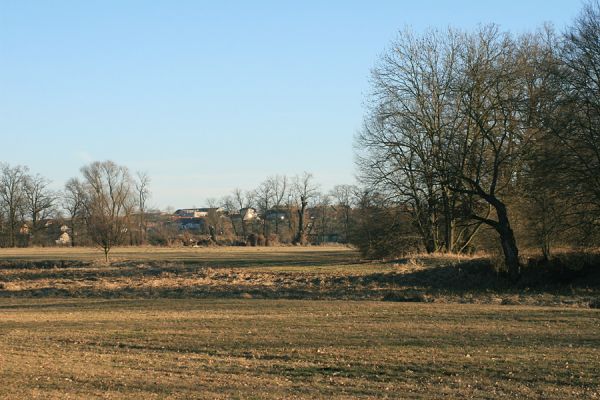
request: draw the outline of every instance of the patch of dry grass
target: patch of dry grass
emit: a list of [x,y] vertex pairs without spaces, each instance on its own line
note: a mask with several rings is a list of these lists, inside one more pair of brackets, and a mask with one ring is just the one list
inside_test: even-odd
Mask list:
[[387,262],[364,262],[359,260],[356,252],[344,247],[276,247],[272,248],[190,248],[176,249],[154,248],[122,248],[116,250],[121,259],[108,265],[94,260],[94,250],[88,249],[18,249],[4,250],[5,261],[0,260],[0,297],[91,297],[114,298],[277,298],[300,299],[336,299],[511,304],[590,306],[600,298],[598,286],[588,287],[585,279],[578,285],[533,289],[526,287],[517,287],[500,279],[487,260],[482,258],[446,255],[416,255],[406,259]]

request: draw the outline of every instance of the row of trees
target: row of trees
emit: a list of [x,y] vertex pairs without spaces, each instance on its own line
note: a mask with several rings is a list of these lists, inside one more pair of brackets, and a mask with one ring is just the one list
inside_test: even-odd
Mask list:
[[381,58],[372,74],[372,92],[364,128],[357,138],[359,165],[363,181],[378,200],[397,210],[396,215],[409,215],[426,251],[466,251],[484,226],[496,232],[510,275],[517,276],[519,272],[519,250],[514,226],[534,237],[547,257],[553,239],[566,231],[597,232],[600,216],[600,10],[598,2],[588,3],[570,30],[559,36],[548,26],[534,33],[518,35],[502,32],[495,26],[484,26],[473,32],[453,30],[425,32],[422,36],[404,30]]
[[[54,245],[59,232],[56,228],[67,227],[71,245],[96,245],[102,248],[107,259],[111,247],[118,244],[166,244],[181,240],[184,235],[168,215],[161,216],[152,224],[154,229],[149,232],[147,207],[150,179],[146,173],[138,173],[134,178],[125,166],[118,165],[111,161],[92,163],[81,168],[81,176],[67,181],[62,191],[51,190],[49,180],[38,174],[30,174],[27,167],[2,164],[0,171],[0,237],[2,246]],[[217,235],[223,242],[248,241],[248,237],[261,238],[262,244],[283,243],[303,244],[333,240],[347,242],[350,236],[353,196],[359,190],[349,185],[338,185],[328,193],[321,192],[311,173],[291,178],[277,175],[268,178],[255,189],[244,191],[236,188],[232,194],[219,200],[208,199],[208,207],[223,207],[224,213],[210,213],[207,218],[213,240],[218,242]],[[257,209],[257,218],[243,219],[240,212],[245,209]],[[50,234],[50,223],[55,229]]]
[[[261,235],[264,239],[266,245],[275,240],[281,243],[306,244],[311,237],[313,242],[323,242],[335,236],[338,241],[347,242],[349,236],[351,200],[352,193],[356,191],[355,187],[350,185],[338,185],[328,192],[321,191],[312,174],[306,172],[300,176],[290,177],[278,175],[268,177],[254,189],[245,191],[237,188],[229,195],[218,200],[209,198],[208,205],[214,207],[223,207],[229,216],[230,225],[235,236],[245,238],[250,234]],[[239,212],[248,208],[257,209],[259,218],[246,222]]]
[[7,164],[0,164],[0,207],[1,213],[0,228],[4,234],[6,245],[13,247],[17,245],[17,237],[22,226],[22,221],[30,219],[32,236],[36,237],[42,226],[43,221],[52,214],[55,200],[55,195],[48,189],[49,181],[40,175],[31,175],[26,167],[20,166],[12,167]]
[[5,246],[28,245],[47,245],[49,239],[45,232],[49,221],[63,221],[70,229],[71,245],[75,246],[78,240],[82,240],[86,245],[92,243],[101,246],[107,258],[110,248],[115,244],[124,242],[127,237],[131,244],[145,242],[146,224],[145,219],[150,180],[147,174],[139,172],[134,179],[126,167],[118,165],[110,161],[92,163],[81,168],[82,177],[70,179],[62,191],[54,191],[50,189],[50,181],[38,174],[30,174],[27,167],[2,164],[0,171],[0,231]]

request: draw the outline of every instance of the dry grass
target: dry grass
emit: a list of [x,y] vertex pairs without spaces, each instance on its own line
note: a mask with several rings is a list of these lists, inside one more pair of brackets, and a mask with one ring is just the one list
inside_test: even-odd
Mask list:
[[0,397],[10,399],[125,398],[129,399],[200,398],[391,398],[421,399],[454,398],[592,399],[600,396],[597,378],[600,374],[600,314],[596,310],[468,305],[447,305],[369,302],[252,300],[65,300],[3,299],[0,304]]
[[600,296],[598,286],[587,286],[589,280],[581,279],[567,286],[536,287],[534,278],[532,287],[515,287],[499,278],[485,258],[444,255],[415,255],[406,259],[383,262],[362,262],[352,249],[338,247],[211,248],[120,248],[115,250],[113,262],[109,265],[97,260],[98,252],[93,249],[3,249],[0,254],[5,259],[0,261],[0,297],[91,297],[114,298],[261,298],[383,300],[400,301],[511,304],[588,306],[595,303]]
[[[116,247],[111,249],[110,256],[111,262],[144,260],[161,261],[186,261],[211,260],[216,257],[220,259],[261,258],[272,256],[282,259],[286,259],[300,254],[303,259],[310,258],[312,253],[320,258],[332,254],[357,255],[353,249],[343,246],[326,246],[304,247],[289,246],[273,247],[184,247],[175,248],[148,246],[139,246],[137,247]],[[91,247],[31,247],[27,248],[0,248],[0,259],[11,260],[43,261],[64,260],[91,261],[99,263],[104,263],[104,255],[100,249]]]

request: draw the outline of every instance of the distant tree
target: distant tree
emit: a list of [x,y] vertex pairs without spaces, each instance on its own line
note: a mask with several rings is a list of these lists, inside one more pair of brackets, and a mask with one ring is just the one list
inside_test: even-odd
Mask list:
[[129,224],[127,219],[135,202],[132,179],[127,168],[110,161],[94,162],[81,168],[86,191],[85,206],[85,219],[89,234],[94,243],[101,247],[104,252],[106,263],[109,259],[109,253],[112,247],[122,243],[124,238],[127,234]]
[[8,228],[9,242],[10,247],[16,247],[16,236],[23,221],[21,217],[24,213],[24,209],[26,205],[26,198],[24,186],[27,179],[28,168],[24,166],[18,166],[12,167],[7,164],[2,164],[0,168],[0,202],[5,218],[6,224]]
[[138,228],[140,236],[140,243],[143,244],[146,242],[147,232],[147,224],[146,219],[147,203],[150,196],[150,192],[149,188],[150,182],[150,177],[147,172],[138,171],[136,175],[135,186],[137,197],[138,221]]
[[296,177],[293,186],[294,197],[297,202],[298,226],[298,230],[293,244],[306,245],[306,231],[307,227],[306,214],[306,210],[308,206],[318,193],[318,187],[314,180],[313,175],[305,171],[301,177]]
[[83,224],[86,196],[85,188],[82,182],[76,178],[71,178],[66,183],[62,195],[62,207],[66,210],[68,214],[71,233],[71,246],[75,247],[78,243],[76,238],[79,234],[80,222]]
[[262,233],[265,241],[265,245],[269,246],[270,242],[270,224],[268,220],[267,215],[271,208],[274,195],[274,189],[272,183],[267,179],[258,186],[255,191],[255,198],[260,212],[262,216],[262,225],[263,231]]
[[237,237],[239,236],[237,228],[233,217],[239,215],[239,210],[236,205],[233,196],[229,195],[224,197],[219,201],[226,213],[228,215],[232,230],[233,230],[233,234]]
[[315,208],[318,214],[314,216],[317,226],[316,232],[317,236],[317,242],[322,243],[326,242],[329,238],[327,236],[331,229],[331,212],[332,210],[331,205],[332,203],[329,194],[319,194],[315,198]]
[[[271,186],[272,208],[278,213],[280,212],[284,204],[288,191],[288,181],[286,176],[276,175],[267,179],[268,184]],[[275,234],[279,236],[279,218],[275,218]]]
[[352,207],[353,205],[354,193],[359,189],[353,185],[336,185],[331,191],[330,195],[333,199],[333,208],[336,213],[341,216],[342,224],[343,241],[347,242],[350,235],[350,227]]
[[243,239],[245,240],[247,237],[247,224],[244,219],[244,215],[240,213],[243,211],[241,210],[251,207],[253,202],[253,194],[250,190],[245,192],[239,188],[235,188],[232,195],[232,201],[235,206],[240,214],[240,221]]
[[34,176],[29,175],[25,178],[23,187],[25,198],[25,206],[26,214],[31,222],[31,233],[35,241],[39,240],[38,234],[43,227],[44,221],[51,216],[54,211],[55,202],[57,195],[48,188],[50,181],[38,174]]

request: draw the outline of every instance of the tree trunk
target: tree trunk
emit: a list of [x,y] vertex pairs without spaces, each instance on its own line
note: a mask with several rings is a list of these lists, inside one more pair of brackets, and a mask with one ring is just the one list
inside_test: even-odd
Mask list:
[[11,209],[10,214],[9,228],[10,247],[16,247],[16,232],[15,234],[16,228],[16,216],[15,214]]
[[301,196],[301,207],[298,211],[298,215],[299,219],[297,236],[294,241],[294,245],[295,244],[305,245],[305,225],[304,220],[305,214],[305,210],[308,204],[305,198]]
[[239,238],[239,234],[238,233],[237,228],[233,219],[233,218],[230,217],[229,219],[235,236],[237,238]]
[[453,210],[453,204],[451,204],[450,197],[449,188],[444,188],[442,192],[442,197],[444,220],[444,247],[446,252],[450,253],[454,252],[455,248],[455,222]]
[[265,219],[263,221],[263,234],[265,246],[267,246],[268,247],[270,243],[269,242],[269,234],[268,229],[269,223],[266,217],[266,213],[265,215]]
[[241,221],[241,225],[243,238],[243,241],[246,241],[247,239],[247,228],[244,220],[242,215]]
[[75,239],[75,223],[72,222],[71,231],[71,247],[75,247],[76,246]]
[[512,281],[518,280],[520,273],[520,267],[518,253],[518,249],[515,237],[508,218],[506,206],[499,202],[494,205],[497,213],[498,221],[496,229],[500,236],[501,244],[504,255],[506,267],[507,267],[509,276]]
[[350,208],[349,206],[345,206],[345,211],[344,228],[344,232],[345,236],[344,239],[344,243],[349,243],[349,235],[350,215]]

